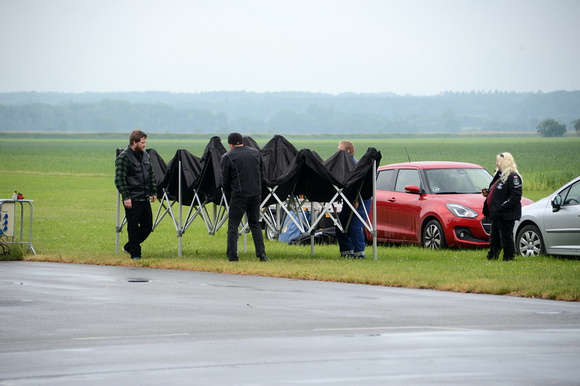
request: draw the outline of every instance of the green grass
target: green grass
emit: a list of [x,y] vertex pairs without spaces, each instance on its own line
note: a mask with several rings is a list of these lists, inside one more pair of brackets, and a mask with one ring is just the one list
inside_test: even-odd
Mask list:
[[[378,246],[378,259],[348,260],[339,258],[336,245],[316,246],[314,256],[309,246],[292,246],[282,243],[267,241],[266,246],[270,262],[260,264],[254,256],[251,235],[247,236],[248,250],[240,255],[240,263],[227,263],[225,255],[226,236],[225,227],[210,236],[200,218],[196,219],[183,236],[183,257],[178,257],[176,232],[169,218],[164,219],[143,246],[145,258],[134,262],[123,254],[115,254],[116,191],[113,182],[114,148],[126,146],[126,136],[58,135],[22,136],[16,135],[0,135],[0,197],[9,198],[15,189],[34,201],[34,228],[33,243],[38,255],[24,254],[13,246],[11,255],[3,258],[74,263],[136,266],[156,268],[206,271],[314,280],[333,281],[475,293],[484,293],[576,301],[580,300],[580,261],[553,257],[527,258],[518,257],[515,262],[486,261],[486,250],[456,250],[431,251],[412,246]],[[475,138],[470,136],[458,138],[433,137],[429,138],[355,138],[359,155],[369,146],[374,146],[383,153],[382,164],[405,161],[407,151],[413,160],[458,160],[480,163],[492,171],[495,153],[508,150],[514,154],[525,183],[524,195],[534,200],[545,196],[578,174],[580,167],[580,138],[570,137],[562,139],[524,138]],[[210,137],[188,136],[181,138],[151,135],[148,141],[149,147],[157,149],[166,161],[170,160],[178,148],[185,148],[197,156],[201,154]],[[334,153],[339,137],[324,138],[301,136],[288,139],[298,148],[311,148],[325,158]],[[263,146],[272,136],[257,137],[258,143]],[[122,244],[127,238],[124,231],[120,235]],[[372,255],[372,247],[368,246],[367,255]]]

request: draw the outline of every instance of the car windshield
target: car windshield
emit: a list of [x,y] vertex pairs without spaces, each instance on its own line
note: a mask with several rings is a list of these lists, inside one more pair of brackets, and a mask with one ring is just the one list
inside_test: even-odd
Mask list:
[[492,178],[489,172],[482,168],[452,168],[450,169],[429,169],[425,170],[427,181],[432,193],[437,194],[469,194],[480,193],[482,188],[487,188]]

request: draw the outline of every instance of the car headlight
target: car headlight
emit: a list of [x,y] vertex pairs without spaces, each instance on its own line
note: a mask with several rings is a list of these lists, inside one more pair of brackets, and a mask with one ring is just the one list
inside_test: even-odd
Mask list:
[[454,203],[449,203],[445,205],[453,214],[454,216],[464,218],[475,218],[479,215],[478,214],[477,212],[463,205]]

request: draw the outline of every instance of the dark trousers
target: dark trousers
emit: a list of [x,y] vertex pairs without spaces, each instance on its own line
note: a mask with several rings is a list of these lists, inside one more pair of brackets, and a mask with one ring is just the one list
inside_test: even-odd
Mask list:
[[[364,253],[366,244],[366,235],[364,231],[364,223],[353,213],[349,227],[342,232],[336,226],[336,234],[341,254],[358,254],[364,257]],[[339,216],[339,219],[343,227],[347,224],[353,210],[349,206],[345,204]],[[356,210],[363,219],[366,219],[371,205],[371,200],[369,199],[363,201],[363,205],[359,204]]]
[[513,260],[515,251],[513,237],[513,229],[515,222],[514,220],[491,220],[490,249],[488,253],[488,259],[498,259],[501,251],[503,248],[503,260]]
[[238,240],[239,236],[238,229],[244,213],[246,213],[249,225],[252,235],[255,247],[256,256],[261,257],[266,256],[265,249],[261,227],[259,221],[261,199],[259,195],[252,197],[232,197],[230,202],[228,223],[227,240],[227,256],[229,260],[238,260]]
[[153,224],[151,206],[149,201],[136,201],[132,200],[132,209],[125,208],[125,211],[127,223],[128,241],[123,248],[133,257],[141,257],[141,243],[145,241],[151,232]]

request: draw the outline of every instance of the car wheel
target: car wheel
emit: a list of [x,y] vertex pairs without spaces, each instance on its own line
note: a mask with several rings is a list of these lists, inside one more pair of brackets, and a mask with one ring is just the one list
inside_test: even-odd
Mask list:
[[445,236],[441,224],[436,220],[430,220],[425,227],[422,233],[422,243],[423,247],[431,249],[441,249],[446,247]]
[[265,229],[265,233],[268,240],[272,241],[276,241],[278,236],[274,227],[269,226],[271,225],[266,224]]
[[545,247],[543,239],[540,231],[537,226],[533,225],[526,225],[518,232],[516,240],[516,254],[523,256],[537,256],[545,254]]

